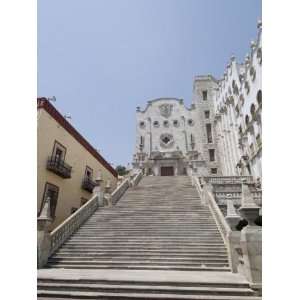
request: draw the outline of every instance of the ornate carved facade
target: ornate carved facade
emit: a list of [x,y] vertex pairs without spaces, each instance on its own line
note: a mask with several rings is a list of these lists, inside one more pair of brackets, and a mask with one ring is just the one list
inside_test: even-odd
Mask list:
[[262,96],[261,83],[262,50],[261,41],[261,22],[258,22],[258,37],[256,41],[251,42],[251,54],[247,54],[244,63],[239,63],[232,56],[222,79],[218,80],[210,75],[196,76],[193,85],[193,96],[191,108],[185,107],[182,99],[170,98],[161,98],[148,101],[147,107],[143,111],[138,106],[136,114],[136,130],[137,134],[133,167],[144,169],[146,174],[159,175],[170,175],[197,174],[201,176],[214,175],[252,175],[256,177],[261,177],[261,150],[262,146],[261,117]]

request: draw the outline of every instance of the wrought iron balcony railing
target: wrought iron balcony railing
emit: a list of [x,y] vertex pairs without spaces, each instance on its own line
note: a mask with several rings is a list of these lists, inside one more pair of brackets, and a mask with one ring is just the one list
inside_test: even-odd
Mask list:
[[47,169],[64,178],[71,178],[71,173],[72,167],[65,162],[61,159],[56,158],[58,157],[52,156],[48,158],[47,165]]
[[91,179],[92,178],[86,177],[85,177],[82,182],[82,188],[87,191],[91,193],[92,193],[94,188],[94,187],[98,184]]

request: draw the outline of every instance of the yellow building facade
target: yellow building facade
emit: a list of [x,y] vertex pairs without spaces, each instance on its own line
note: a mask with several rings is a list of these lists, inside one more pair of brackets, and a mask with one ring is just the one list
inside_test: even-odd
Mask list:
[[103,188],[110,181],[112,191],[117,185],[117,173],[112,167],[89,143],[56,109],[46,98],[38,98],[37,105],[38,110],[37,115],[38,119],[37,124],[37,139],[38,143],[37,156],[37,211],[39,216],[45,200],[45,198],[50,197],[50,204],[51,216],[53,220],[51,227],[52,230],[60,224],[81,206],[92,197],[92,192],[95,185],[95,179],[100,171],[103,182]]

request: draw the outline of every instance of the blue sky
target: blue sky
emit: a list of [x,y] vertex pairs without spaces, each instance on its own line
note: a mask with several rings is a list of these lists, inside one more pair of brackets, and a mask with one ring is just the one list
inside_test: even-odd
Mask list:
[[261,17],[261,0],[99,0],[38,0],[38,96],[52,97],[54,94],[57,100],[54,104],[62,114],[71,114],[71,122],[75,127],[114,166],[131,162],[135,140],[135,110],[137,105],[144,108],[148,100],[161,97],[172,97],[183,98],[188,106],[191,102],[193,79],[195,75],[210,74],[218,78],[222,75],[232,53],[241,61],[249,51],[250,41],[256,38],[257,29],[256,24]]

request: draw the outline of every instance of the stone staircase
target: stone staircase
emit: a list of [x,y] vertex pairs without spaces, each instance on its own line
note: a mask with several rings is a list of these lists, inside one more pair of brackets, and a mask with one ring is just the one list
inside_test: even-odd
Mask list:
[[250,288],[248,283],[238,275],[230,272],[226,248],[213,218],[208,207],[201,204],[198,193],[187,176],[165,177],[151,177],[144,177],[138,186],[129,189],[120,200],[117,205],[109,208],[99,208],[81,228],[66,241],[63,246],[50,257],[48,261],[47,269],[40,270],[38,277],[38,293],[39,299],[46,299],[50,298],[63,299],[67,298],[76,299],[216,299],[261,299],[254,296],[254,291]]

